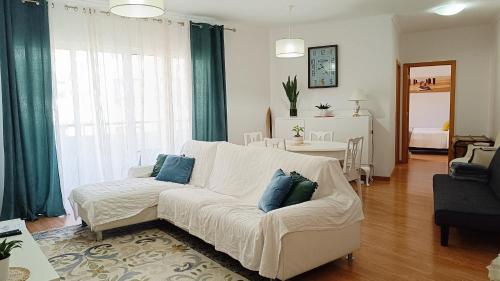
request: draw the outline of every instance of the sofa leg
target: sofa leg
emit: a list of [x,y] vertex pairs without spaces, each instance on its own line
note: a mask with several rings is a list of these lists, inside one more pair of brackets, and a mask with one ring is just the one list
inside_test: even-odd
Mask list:
[[349,253],[346,257],[346,258],[348,262],[352,262],[354,259],[353,253]]
[[100,242],[100,240],[101,242],[103,238],[102,231],[95,232],[96,234],[96,241]]
[[449,226],[443,225],[440,226],[441,241],[441,245],[444,246],[448,246],[449,230]]

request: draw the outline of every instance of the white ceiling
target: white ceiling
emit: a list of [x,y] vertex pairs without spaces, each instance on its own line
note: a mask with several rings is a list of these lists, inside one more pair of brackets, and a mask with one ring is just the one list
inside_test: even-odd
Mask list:
[[[385,14],[394,14],[402,31],[406,32],[490,23],[496,19],[500,12],[500,0],[390,0],[165,0],[165,8],[170,12],[214,18],[218,20],[244,22],[267,26],[288,24],[288,22],[299,23],[306,23],[327,20],[355,18]],[[428,12],[432,8],[446,3],[459,1],[468,5],[466,10],[457,15],[449,17],[438,16]],[[291,3],[295,7],[290,18],[288,11],[288,7]],[[101,1],[105,2],[108,0],[92,0],[88,2]]]

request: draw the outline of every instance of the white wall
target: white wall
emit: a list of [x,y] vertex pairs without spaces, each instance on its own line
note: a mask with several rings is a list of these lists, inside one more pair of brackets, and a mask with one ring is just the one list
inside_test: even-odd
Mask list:
[[228,134],[229,142],[239,144],[243,143],[243,132],[261,131],[265,134],[266,124],[266,115],[269,104],[269,84],[270,78],[269,67],[269,30],[265,28],[231,23],[225,23],[226,27],[236,28],[237,32],[225,31],[225,50],[227,94]]
[[450,104],[450,93],[446,92],[440,93],[437,92],[433,93],[410,93],[410,101],[409,124],[410,128],[442,128],[445,122],[449,120]]
[[370,110],[374,117],[374,160],[375,172],[377,176],[390,176],[394,166],[395,120],[395,85],[396,61],[398,54],[397,32],[392,20],[392,16],[376,16],[362,19],[326,22],[292,26],[293,35],[304,39],[307,47],[335,44],[339,46],[338,54],[339,88],[313,89],[307,89],[308,69],[308,56],[294,59],[279,59],[274,57],[274,41],[288,35],[288,27],[271,29],[268,55],[271,59],[271,107],[274,117],[288,115],[289,104],[280,83],[286,80],[288,75],[292,76],[297,75],[301,92],[298,104],[299,116],[301,111],[313,110],[315,105],[327,102],[335,109],[353,109],[353,103],[348,101],[348,97],[357,89],[363,90],[368,96],[368,102],[362,102],[362,108]]
[[444,60],[457,60],[455,124],[455,134],[492,135],[493,109],[492,101],[494,88],[493,78],[494,74],[493,52],[494,48],[493,31],[492,26],[476,26],[452,29],[448,29],[402,34],[400,38],[400,51],[402,63],[422,62]]

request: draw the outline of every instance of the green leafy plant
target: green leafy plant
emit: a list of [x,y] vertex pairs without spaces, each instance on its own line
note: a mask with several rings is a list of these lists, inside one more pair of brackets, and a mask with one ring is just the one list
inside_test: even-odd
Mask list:
[[297,91],[297,79],[296,75],[292,81],[289,75],[286,83],[282,82],[283,87],[290,102],[290,109],[296,109],[297,107],[297,100],[300,93],[300,91]]
[[2,260],[10,257],[11,253],[12,250],[16,248],[21,248],[22,241],[18,240],[15,240],[7,242],[7,241],[5,238],[0,244],[0,260]]
[[294,126],[292,129],[292,131],[295,132],[295,137],[301,137],[300,133],[303,132],[304,132],[304,127],[302,127],[298,125]]
[[320,103],[320,105],[314,106],[317,108],[321,110],[326,109],[332,108],[331,107],[328,103],[324,104]]

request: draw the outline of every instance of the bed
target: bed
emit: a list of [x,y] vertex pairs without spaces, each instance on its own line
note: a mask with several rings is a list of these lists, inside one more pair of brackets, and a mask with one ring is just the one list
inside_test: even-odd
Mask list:
[[448,150],[449,146],[449,131],[443,131],[442,128],[412,128],[410,132],[410,142],[409,147],[412,149],[423,149],[444,150]]

